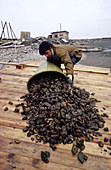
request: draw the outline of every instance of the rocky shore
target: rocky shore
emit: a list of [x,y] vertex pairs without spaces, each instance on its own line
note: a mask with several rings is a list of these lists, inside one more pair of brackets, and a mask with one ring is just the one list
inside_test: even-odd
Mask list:
[[[31,46],[24,46],[22,47],[16,48],[0,49],[0,62],[15,63],[22,63],[23,61],[32,60],[37,60],[42,61],[40,60],[45,60],[45,57],[39,55],[38,48],[33,49]],[[2,69],[8,66],[9,68],[9,65],[4,65],[0,64],[0,69]]]
[[[22,63],[23,61],[30,60],[40,61],[44,61],[47,59],[43,56],[39,55],[39,50],[38,52],[39,45],[42,41],[47,40],[48,40],[52,43],[57,44],[67,44],[76,46],[77,45],[85,45],[100,46],[104,48],[105,49],[101,52],[83,52],[83,56],[81,60],[78,64],[84,65],[95,66],[100,67],[111,68],[111,48],[110,43],[111,45],[111,39],[105,39],[85,40],[70,40],[67,42],[66,42],[63,40],[56,40],[48,39],[44,37],[38,37],[22,44],[21,46],[14,43],[13,48],[11,45],[10,47],[6,45],[2,46],[0,44],[0,62],[15,63]],[[4,65],[0,64],[0,69],[2,69],[6,67],[9,67],[9,65]]]

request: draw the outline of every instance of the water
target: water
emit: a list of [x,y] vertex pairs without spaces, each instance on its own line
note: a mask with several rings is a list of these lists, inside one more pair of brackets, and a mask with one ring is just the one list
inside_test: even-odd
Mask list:
[[83,54],[83,58],[80,62],[79,64],[87,65],[92,66],[101,67],[110,68],[111,70],[111,39],[101,39],[99,40],[93,40],[90,42],[85,42],[84,45],[88,45],[96,47],[102,47],[105,49],[101,52],[84,52]]
[[104,49],[104,52],[111,52],[111,49]]

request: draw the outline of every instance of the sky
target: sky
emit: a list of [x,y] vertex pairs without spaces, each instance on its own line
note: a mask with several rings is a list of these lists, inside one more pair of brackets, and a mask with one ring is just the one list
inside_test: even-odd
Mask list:
[[[45,36],[46,37],[52,33],[50,32],[60,31],[60,24],[61,26],[61,31],[65,31],[64,30],[69,32],[69,38],[71,39],[96,38],[111,37],[111,0],[0,0],[0,35],[1,37],[2,27],[1,22],[6,23],[4,22],[10,23],[13,30],[17,37],[18,38],[20,38],[20,32],[23,31],[27,31],[31,32],[31,37]],[[5,32],[7,33],[6,29]]]

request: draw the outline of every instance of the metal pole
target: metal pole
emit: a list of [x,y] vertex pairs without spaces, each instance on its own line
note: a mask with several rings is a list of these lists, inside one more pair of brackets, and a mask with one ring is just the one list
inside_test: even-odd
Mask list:
[[61,22],[60,24],[60,32],[61,30]]
[[[17,39],[15,34],[9,22],[9,25],[11,32],[12,37],[12,39],[14,34],[15,39],[16,38]],[[12,32],[13,34],[12,36]]]
[[3,28],[2,31],[0,39],[2,39],[2,35],[4,34],[4,38],[5,38],[5,34],[4,29],[5,29],[6,21],[3,27],[3,24],[3,22],[1,21],[2,28]]
[[10,38],[8,28],[7,24],[6,25],[8,37],[9,40]]
[[13,36],[10,23],[9,22],[10,32],[13,40]]

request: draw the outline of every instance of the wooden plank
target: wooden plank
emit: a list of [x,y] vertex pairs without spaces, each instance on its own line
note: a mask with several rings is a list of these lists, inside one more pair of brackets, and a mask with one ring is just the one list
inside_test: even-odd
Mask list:
[[[27,86],[23,88],[24,87],[19,88],[15,87],[11,87],[10,89],[10,86],[4,86],[0,88],[1,93],[3,93],[6,94],[7,88],[9,88],[8,92],[10,93],[13,92],[14,94],[14,91],[16,96],[16,92],[23,94],[22,90],[23,92],[24,90],[24,94],[28,93]],[[5,92],[5,93],[4,93],[4,92]]]
[[93,79],[96,78],[94,79],[99,78],[98,80],[104,80],[102,79],[108,80],[106,79],[111,79],[111,75],[108,75],[95,73],[84,72],[86,73],[77,71],[74,70],[74,74],[75,76],[79,76],[83,78],[86,77]]
[[[76,84],[80,84],[82,88],[83,87],[85,86],[83,85],[101,87],[102,89],[102,87],[106,89],[109,88],[111,88],[111,81],[106,81],[105,80],[101,81],[98,81],[98,79],[96,80],[92,80],[91,78],[91,80],[84,77],[83,79],[83,77],[81,78],[75,77],[74,85],[76,86]],[[2,77],[1,75],[1,87],[3,83],[4,84],[8,84],[6,85],[12,84],[12,85],[14,84],[22,86],[27,84],[27,80],[28,81],[30,77],[25,78],[23,77],[16,77],[16,78],[12,76],[8,76]],[[105,81],[105,82],[103,84],[103,81]],[[111,80],[111,78],[109,79]]]
[[26,77],[27,78],[29,76],[33,75],[36,71],[38,69],[31,69],[27,68],[29,69],[25,68],[24,70],[13,69],[11,67],[9,71],[8,69],[6,70],[0,70],[0,74],[5,77],[5,75],[8,76],[13,76],[17,77],[15,76],[22,77],[24,76],[24,79]]
[[[51,148],[46,145],[24,142],[25,141],[21,141],[20,144],[15,144],[12,140],[12,144],[10,144],[11,139],[5,138],[0,138],[0,151],[5,151],[10,153],[22,155],[23,156],[32,157],[36,159],[40,159],[40,155],[41,151],[46,151],[46,150],[50,152],[50,157],[49,159],[50,163],[55,163],[55,164],[67,166],[71,167],[75,168],[73,167],[84,169],[90,169],[90,167],[93,169],[97,169],[99,167],[103,168],[104,166],[104,169],[109,169],[111,165],[111,158],[106,155],[108,153],[106,153],[103,155],[100,150],[99,154],[94,153],[94,155],[89,153],[88,152],[88,157],[89,157],[88,161],[83,164],[79,164],[81,163],[77,160],[77,156],[74,156],[72,155],[70,150],[66,149],[59,149],[59,147],[56,151],[52,151]],[[34,148],[35,149],[38,151],[35,153],[33,153]],[[101,154],[102,156],[97,156]],[[96,165],[95,163],[96,161]],[[50,167],[50,164],[49,165]]]
[[17,123],[21,122],[21,120],[23,124],[25,124],[23,122],[25,121],[22,121],[22,117],[23,116],[19,113],[15,113],[12,111],[10,111],[4,112],[0,110],[0,116],[1,120],[0,120],[1,122],[3,118],[5,120],[3,121],[8,120],[12,120],[12,123],[19,122]]
[[12,63],[8,62],[10,63],[4,62],[0,62],[0,64],[5,65],[17,66],[21,65],[25,65],[27,67],[39,67],[40,64],[44,62],[42,61],[38,61],[37,64],[32,63],[34,64],[29,64],[25,62],[19,63]]
[[[63,169],[70,170],[72,169],[72,167],[62,165],[58,164],[57,164],[50,162],[50,164],[46,164],[40,159],[33,158],[33,157],[31,158],[16,154],[11,153],[13,152],[9,153],[3,152],[0,151],[0,163],[1,167],[0,169],[4,170],[5,169],[9,169],[13,168],[12,169],[16,168],[17,169],[23,169],[25,170],[32,169],[30,170],[41,169],[47,170],[52,169],[56,170],[58,169],[65,170]],[[74,169],[76,170],[76,168]],[[78,167],[77,169],[79,169]]]
[[[81,65],[75,65],[74,70],[77,71],[78,70],[79,71],[92,72],[101,73],[105,74],[109,74],[110,73],[110,69],[106,68],[96,67],[92,66],[94,67],[90,66],[83,65],[85,66]],[[24,61],[23,64],[27,64],[28,66],[28,64],[31,65],[39,65],[43,63],[44,62],[46,61],[36,61],[30,60],[28,61]],[[62,67],[64,70],[64,66],[62,63]]]
[[[19,98],[18,93],[17,91],[15,94],[16,95],[13,95],[13,91],[11,92],[10,90],[8,94],[3,93],[0,95],[0,99],[4,99],[11,100],[11,99],[18,100]],[[25,92],[22,92],[20,93],[19,94],[21,96],[25,95]]]
[[[97,83],[102,83],[103,86],[104,84],[105,83],[106,85],[110,85],[111,83],[111,77],[105,76],[107,75],[103,76],[98,76],[97,74],[94,76],[93,76],[90,74],[80,74],[80,73],[77,75],[75,75],[75,80],[77,80],[81,82],[84,80],[86,82],[90,82],[91,80],[92,84],[95,80]],[[31,72],[30,73],[28,69],[25,73],[24,71],[22,72],[20,73],[22,74],[18,73],[15,69],[13,73],[12,74],[12,70],[10,74],[10,72],[6,72],[6,73],[1,72],[1,78],[5,80],[10,79],[12,78],[12,82],[13,80],[13,78],[17,79],[18,77],[23,80],[24,78],[24,80],[28,80],[33,74],[34,76],[35,71]],[[27,72],[29,72],[29,76],[28,74]],[[10,77],[8,76],[13,76],[11,77]],[[5,77],[4,75],[5,73]],[[16,77],[12,77],[14,76]],[[103,82],[104,80],[104,83]]]
[[[91,78],[93,79],[90,78],[90,80],[88,76],[87,78],[85,77],[75,77],[75,81],[76,83],[82,85],[80,86],[85,85],[87,85],[100,87],[111,88],[111,77],[109,82],[106,78],[106,82],[104,79],[100,81],[100,80],[96,78],[96,79]],[[104,84],[103,82],[104,80]]]
[[0,125],[10,127],[22,129],[23,128],[28,125],[26,123],[25,121],[22,121],[22,119],[20,120],[14,119],[13,117],[13,119],[5,117],[1,117],[0,115]]
[[[75,65],[74,69],[75,71],[86,72],[95,73],[104,74],[108,75],[110,73],[110,69],[97,67],[86,66],[80,65]],[[17,63],[10,63],[0,62],[0,64],[7,65],[17,66],[21,65],[25,65],[27,67],[36,67],[36,68],[45,61],[40,62],[42,61],[39,62],[37,61],[32,62],[34,61],[27,61],[29,62]],[[64,69],[65,68],[62,64],[62,68]],[[28,63],[32,63],[33,64],[28,64]],[[36,63],[38,64],[35,64]]]
[[110,73],[110,69],[106,68],[96,67],[92,66],[94,67],[90,66],[87,66],[83,65],[85,66],[81,65],[76,65],[74,67],[76,72],[77,71],[81,71],[93,73],[99,73],[103,74],[101,73],[105,74],[109,74]]
[[[105,81],[105,78],[100,81],[99,78],[100,77],[94,78],[96,79],[92,78],[92,80],[90,77],[90,79],[86,76],[87,77],[83,76],[84,77],[75,76],[75,82],[76,84],[80,84],[81,86],[86,85],[101,87],[111,88],[111,79],[110,77],[108,81],[107,78]],[[24,83],[22,84],[26,83],[31,76],[27,76],[27,78],[24,74],[21,78],[18,74],[15,78],[15,75],[12,75],[8,76],[10,75],[5,75],[5,77],[3,76],[1,76],[1,83],[4,83],[9,81],[9,83],[22,83],[20,84]]]
[[[20,113],[14,113],[15,105],[23,100],[17,101],[20,97],[28,92],[26,88],[26,84],[31,75],[35,74],[36,68],[26,68],[22,70],[16,69],[13,67],[11,67],[1,70],[0,70],[1,75],[0,76],[2,78],[0,84],[0,89],[1,93],[0,98],[1,102],[0,109],[0,153],[4,153],[4,157],[0,157],[2,160],[0,163],[1,165],[4,161],[4,166],[2,165],[2,169],[9,168],[13,168],[13,161],[9,163],[7,160],[6,155],[7,154],[13,153],[18,161],[14,163],[18,169],[34,169],[38,168],[43,169],[51,169],[56,167],[56,169],[110,169],[111,165],[111,156],[109,155],[110,149],[109,151],[106,146],[110,146],[109,142],[104,142],[104,138],[107,137],[109,140],[111,135],[110,131],[108,132],[104,132],[103,129],[98,130],[102,133],[102,137],[94,137],[94,142],[85,142],[86,147],[84,151],[89,157],[88,161],[81,165],[76,156],[72,156],[71,151],[72,144],[70,145],[62,145],[64,144],[57,145],[57,149],[54,153],[51,149],[47,144],[38,143],[32,142],[30,138],[27,137],[27,133],[22,133],[22,128],[26,126],[26,121],[22,121],[22,117]],[[89,67],[85,66],[77,66],[75,70],[78,74],[75,77],[75,85],[81,88],[84,88],[91,93],[95,91],[95,96],[90,96],[102,101],[100,103],[96,103],[97,107],[100,111],[100,115],[104,112],[108,114],[110,118],[105,118],[106,122],[104,127],[111,127],[111,90],[110,92],[111,86],[111,77],[109,74],[109,69]],[[51,152],[50,163],[46,165],[42,162],[40,158],[40,154],[41,150],[47,150]],[[105,144],[103,148],[100,148],[97,143],[100,139]],[[14,143],[14,139],[18,139],[21,141],[18,145]],[[6,112],[4,112],[4,108],[7,106],[10,109]],[[31,153],[35,147],[37,149],[37,153]],[[13,101],[13,105],[9,105],[7,101]],[[33,160],[33,158],[37,164],[33,166]],[[104,152],[104,149],[107,149],[108,152]],[[34,60],[33,63],[37,64]],[[12,144],[8,144],[11,142],[12,140]],[[105,106],[106,110],[103,109]]]
[[25,74],[21,75],[20,75],[16,73],[11,73],[13,72],[9,73],[5,74],[5,72],[2,76],[1,74],[1,82],[4,80],[11,80],[13,83],[13,81],[17,81],[24,80],[24,81],[29,79],[31,76],[32,75],[26,76]]
[[[85,73],[84,75],[78,74],[80,75],[75,75],[75,79],[77,80],[80,79],[78,80],[82,82],[84,79],[86,80],[84,81],[88,81],[89,75],[90,77],[90,82],[92,80],[93,83],[93,80],[99,82],[100,82],[100,78],[102,78],[101,81],[103,82],[104,80],[104,83],[108,83],[110,86],[111,78],[111,77],[108,78],[107,76],[107,78],[102,76],[98,76],[96,75],[92,77],[92,75],[91,74],[87,74],[87,75]],[[21,76],[24,78],[27,77],[26,79],[27,79],[32,75],[35,73],[33,71],[31,75],[28,75],[27,71],[30,72],[27,70],[25,74],[22,75],[23,72],[24,74],[24,70],[22,73],[21,71],[21,75],[18,75],[17,71],[15,74],[15,70],[13,74],[11,73],[10,72],[8,76],[7,74],[7,78],[9,78],[9,75],[16,76],[14,75],[22,77]],[[87,79],[85,79],[85,74],[86,75],[86,78]],[[5,72],[4,74],[6,74]],[[26,74],[27,72],[27,76]]]
[[[110,90],[110,87],[107,87],[107,88],[104,86],[105,87],[99,86],[99,89],[98,86],[94,86],[92,85],[91,87],[89,83],[88,85],[83,83],[82,84],[84,85],[83,87],[88,91],[91,93],[94,92],[96,93],[96,97],[99,96],[101,100],[101,98],[103,98],[105,99],[103,100],[108,100],[107,99],[108,96],[109,98],[111,94]],[[17,85],[17,83],[15,84],[10,84],[14,82],[10,82],[9,86],[7,83],[3,83],[1,82],[0,90],[5,92],[7,89],[7,87],[9,87],[8,91],[11,92],[12,90],[12,92],[16,91],[17,88],[18,90],[18,92],[23,91],[26,93],[28,92],[26,88],[28,87],[26,85],[28,84],[23,83],[25,84],[20,84],[19,86],[19,82]],[[77,83],[79,82],[77,80],[75,83],[75,86],[81,87],[81,86],[81,82]],[[101,91],[103,91],[104,89],[104,93],[101,93]],[[106,99],[105,98],[103,97],[106,97]],[[93,88],[93,92],[92,90]]]
[[21,66],[22,64],[23,68],[30,67],[34,67],[38,68],[40,66],[38,64],[34,65],[35,64],[30,64],[18,63],[10,63],[4,62],[0,62],[0,64],[5,65],[17,66],[15,67],[20,66]]

